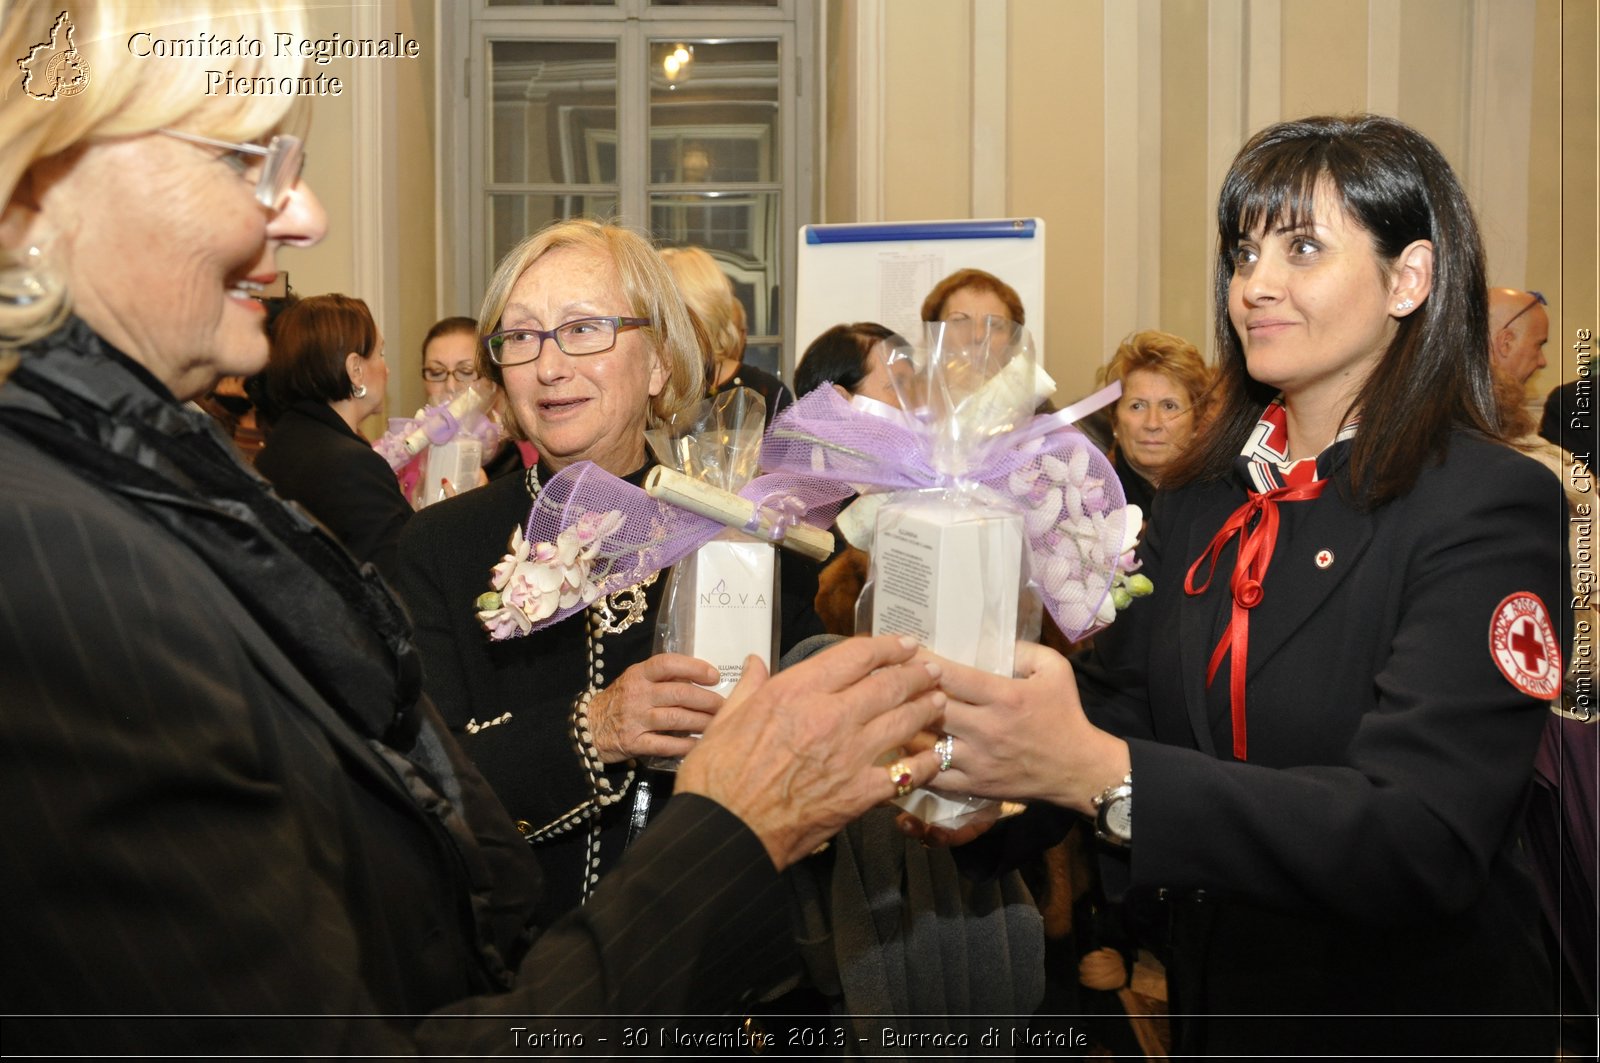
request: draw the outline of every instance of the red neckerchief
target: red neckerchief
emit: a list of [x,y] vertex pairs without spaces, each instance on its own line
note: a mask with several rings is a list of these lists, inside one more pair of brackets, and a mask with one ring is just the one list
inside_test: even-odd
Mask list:
[[[1209,687],[1226,656],[1230,664],[1229,688],[1234,758],[1247,760],[1245,683],[1248,655],[1249,611],[1262,601],[1262,585],[1275,547],[1279,524],[1278,503],[1316,499],[1322,492],[1328,480],[1318,478],[1315,458],[1288,463],[1286,413],[1280,398],[1270,403],[1240,453],[1246,477],[1254,486],[1247,489],[1247,500],[1226,521],[1186,574],[1184,589],[1191,597],[1206,592],[1215,573],[1217,561],[1226,545],[1236,534],[1240,540],[1230,584],[1232,602],[1228,625],[1210,657],[1206,681]],[[1353,421],[1343,426],[1333,442],[1353,437],[1357,424]],[[1202,563],[1209,567],[1204,581],[1197,586],[1195,582]]]

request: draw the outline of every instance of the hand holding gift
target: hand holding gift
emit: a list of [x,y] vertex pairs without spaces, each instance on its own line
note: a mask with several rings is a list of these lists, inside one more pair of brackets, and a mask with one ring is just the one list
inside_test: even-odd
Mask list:
[[[1115,617],[1115,606],[1106,607],[1119,573],[1133,567],[1129,535],[1136,536],[1142,515],[1125,505],[1119,482],[1106,459],[1072,424],[1086,409],[1036,417],[1036,404],[1053,389],[1024,328],[992,317],[976,335],[955,336],[934,324],[921,346],[891,353],[890,379],[905,412],[899,416],[876,415],[852,408],[827,388],[809,394],[777,420],[763,452],[763,468],[839,478],[869,492],[867,506],[875,506],[872,570],[861,606],[862,618],[874,633],[910,633],[936,654],[1001,675],[1011,676],[1016,639],[1034,634],[1029,605],[1038,598],[1069,638],[1078,638]],[[917,792],[899,802],[925,819],[948,826],[995,813],[992,804]]]

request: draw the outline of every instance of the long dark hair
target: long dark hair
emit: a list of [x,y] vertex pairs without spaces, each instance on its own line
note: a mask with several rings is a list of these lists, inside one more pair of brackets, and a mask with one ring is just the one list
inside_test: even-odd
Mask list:
[[1395,119],[1372,115],[1324,116],[1277,124],[1258,132],[1240,151],[1222,185],[1217,213],[1219,244],[1214,281],[1218,409],[1208,433],[1164,477],[1163,487],[1225,477],[1274,390],[1249,378],[1242,346],[1228,316],[1228,294],[1239,240],[1263,225],[1269,230],[1311,222],[1318,185],[1331,185],[1345,214],[1371,236],[1378,258],[1390,263],[1414,240],[1432,241],[1434,260],[1431,292],[1413,313],[1399,319],[1397,332],[1351,405],[1362,421],[1352,444],[1348,483],[1357,504],[1371,509],[1408,491],[1423,465],[1443,455],[1451,430],[1465,427],[1495,438],[1500,435],[1488,355],[1487,300],[1482,247],[1470,204],[1448,162],[1426,137]]

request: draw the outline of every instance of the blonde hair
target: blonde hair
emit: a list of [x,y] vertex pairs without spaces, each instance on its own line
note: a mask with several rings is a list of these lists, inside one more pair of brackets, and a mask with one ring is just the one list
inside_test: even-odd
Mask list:
[[502,370],[489,359],[483,339],[500,327],[501,318],[517,280],[544,255],[561,248],[576,247],[604,254],[615,264],[630,316],[649,318],[653,325],[640,331],[649,338],[653,356],[661,360],[667,379],[659,394],[651,398],[649,420],[653,426],[696,403],[705,389],[704,340],[662,258],[645,238],[621,226],[585,219],[572,219],[553,223],[525,239],[502,259],[488,285],[478,320],[478,364],[480,373],[503,387]]
[[[248,143],[280,128],[303,132],[309,109],[304,97],[279,95],[207,95],[206,71],[220,64],[215,56],[136,55],[131,38],[148,34],[147,44],[181,41],[204,53],[192,44],[203,32],[211,39],[263,41],[262,56],[228,56],[223,62],[239,77],[294,77],[304,70],[307,60],[297,56],[275,57],[273,33],[306,34],[305,3],[292,0],[256,0],[245,6],[234,0],[165,0],[159,8],[120,0],[1,0],[0,56],[8,64],[32,55],[35,46],[50,43],[63,7],[72,28],[70,42],[88,76],[79,93],[52,99],[35,98],[44,86],[27,90],[10,78],[0,105],[0,210],[9,203],[34,163],[103,138],[144,135],[162,128],[178,128],[217,139]],[[51,295],[20,306],[0,306],[0,346],[20,346],[49,332],[70,309],[70,278],[60,278]],[[0,248],[0,269],[17,264],[22,248]],[[65,52],[68,42],[64,27],[58,35],[57,50]],[[45,70],[28,71],[42,81]],[[49,61],[40,51],[37,66]]]
[[1204,424],[1213,376],[1195,345],[1177,335],[1157,330],[1145,330],[1130,335],[1117,348],[1110,362],[1101,368],[1097,375],[1100,385],[1122,380],[1134,371],[1153,371],[1166,377],[1183,388],[1189,398],[1197,425]]
[[699,317],[710,344],[710,353],[714,360],[737,362],[742,359],[745,341],[743,308],[734,295],[731,282],[708,253],[699,247],[665,248],[659,253],[674,275],[681,294],[691,310]]

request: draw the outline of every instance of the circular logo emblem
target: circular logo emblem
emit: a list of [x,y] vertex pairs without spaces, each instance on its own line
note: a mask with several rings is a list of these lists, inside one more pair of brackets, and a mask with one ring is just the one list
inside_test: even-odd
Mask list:
[[87,86],[89,79],[89,66],[77,50],[56,53],[50,60],[46,69],[46,82],[53,85],[49,98],[70,97],[80,94]]
[[1510,683],[1525,694],[1544,700],[1552,700],[1560,690],[1562,676],[1559,646],[1545,606],[1536,595],[1526,592],[1517,592],[1506,597],[1495,610],[1490,627],[1490,650],[1496,665]]

